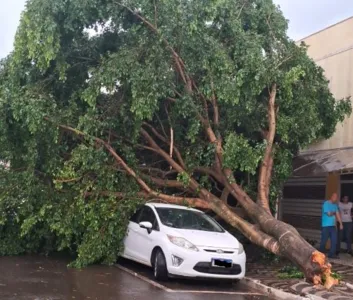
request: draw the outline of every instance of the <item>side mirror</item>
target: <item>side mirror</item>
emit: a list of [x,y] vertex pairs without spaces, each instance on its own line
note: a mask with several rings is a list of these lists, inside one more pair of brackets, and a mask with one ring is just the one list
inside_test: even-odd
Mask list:
[[140,222],[139,224],[140,228],[146,229],[149,234],[153,231],[152,230],[153,225],[149,222]]

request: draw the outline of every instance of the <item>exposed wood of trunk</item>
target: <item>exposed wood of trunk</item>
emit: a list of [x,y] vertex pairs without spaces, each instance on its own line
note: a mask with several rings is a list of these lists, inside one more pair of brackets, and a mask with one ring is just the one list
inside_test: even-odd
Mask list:
[[273,83],[270,93],[268,103],[268,130],[265,135],[266,140],[267,144],[263,160],[260,167],[258,183],[258,197],[257,201],[259,205],[263,207],[266,211],[270,213],[269,200],[269,193],[270,181],[272,170],[273,162],[272,153],[273,149],[273,145],[276,129],[275,103],[277,85]]

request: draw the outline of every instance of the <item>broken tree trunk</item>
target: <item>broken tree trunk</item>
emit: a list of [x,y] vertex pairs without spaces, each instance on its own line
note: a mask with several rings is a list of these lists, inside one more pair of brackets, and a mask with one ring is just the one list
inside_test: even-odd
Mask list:
[[[256,232],[264,232],[267,236],[259,234],[254,239],[245,234],[252,242],[278,255],[284,256],[300,268],[303,272],[307,281],[311,282],[316,285],[322,283],[322,276],[328,276],[331,270],[331,266],[326,260],[325,255],[319,252],[302,237],[294,227],[281,221],[276,219],[263,208],[253,203],[250,209],[246,209],[246,212],[256,221],[256,225],[261,229]],[[224,220],[231,225],[241,230],[236,221],[236,216],[234,212],[230,210],[228,206],[220,201],[211,206],[212,210]]]

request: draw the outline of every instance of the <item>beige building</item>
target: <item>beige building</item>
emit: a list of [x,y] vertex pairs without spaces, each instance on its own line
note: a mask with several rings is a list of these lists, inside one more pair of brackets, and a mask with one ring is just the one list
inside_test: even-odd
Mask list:
[[[330,82],[330,89],[336,99],[341,99],[353,95],[353,17],[348,19],[305,38],[299,42],[303,41],[309,46],[308,55],[320,66],[325,70],[326,77]],[[353,115],[344,122],[338,125],[335,135],[331,138],[311,146],[309,150],[321,150],[334,149],[346,147],[353,147]]]
[[[294,159],[294,169],[293,176],[289,179],[284,188],[279,213],[280,218],[296,227],[302,235],[308,239],[319,241],[321,225],[321,206],[325,198],[329,197],[334,192],[338,192],[340,196],[348,195],[353,203],[353,114],[343,122],[337,125],[336,132],[330,139],[317,142],[301,152],[299,156]],[[309,46],[308,55],[319,65],[324,69],[326,77],[330,82],[330,88],[335,98],[340,99],[353,96],[353,17],[343,21],[311,35],[297,42],[304,42]]]

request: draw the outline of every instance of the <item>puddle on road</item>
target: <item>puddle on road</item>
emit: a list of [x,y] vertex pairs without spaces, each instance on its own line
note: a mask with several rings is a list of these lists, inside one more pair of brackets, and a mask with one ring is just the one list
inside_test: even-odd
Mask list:
[[[224,300],[261,300],[269,298],[263,296],[199,294],[189,293],[168,293],[160,289],[113,266],[111,267],[98,265],[79,270],[75,269],[67,268],[68,260],[55,258],[49,258],[37,256],[24,256],[20,257],[0,257],[0,300],[7,300],[108,300]],[[193,285],[186,282],[173,280],[170,284],[169,288],[177,289],[181,290],[210,289],[210,285],[199,282]],[[232,286],[232,291],[246,292],[246,289],[236,286],[235,291]],[[142,267],[141,272],[145,274],[151,270]],[[135,268],[138,266],[133,264],[129,268]],[[217,284],[213,287],[217,290]]]

